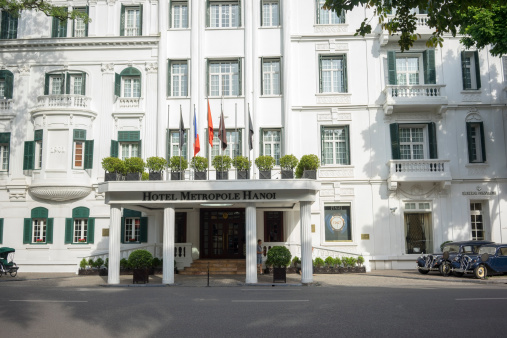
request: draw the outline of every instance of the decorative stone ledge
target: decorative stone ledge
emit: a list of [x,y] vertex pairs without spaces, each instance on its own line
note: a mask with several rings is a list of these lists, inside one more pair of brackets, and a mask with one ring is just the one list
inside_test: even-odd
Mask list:
[[45,200],[49,200],[61,202],[62,201],[67,201],[79,199],[83,198],[89,195],[92,189],[92,186],[33,186],[29,187],[29,191],[32,196]]

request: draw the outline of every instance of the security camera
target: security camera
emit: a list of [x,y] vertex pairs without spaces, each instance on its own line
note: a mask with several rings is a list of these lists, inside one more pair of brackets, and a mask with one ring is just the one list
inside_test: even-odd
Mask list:
[[393,207],[391,208],[390,209],[390,210],[393,214],[397,209],[397,207]]

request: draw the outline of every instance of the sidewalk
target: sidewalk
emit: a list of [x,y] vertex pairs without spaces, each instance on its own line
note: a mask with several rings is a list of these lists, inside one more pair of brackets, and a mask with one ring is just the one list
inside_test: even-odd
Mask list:
[[[489,277],[485,280],[479,280],[469,276],[459,278],[451,276],[443,277],[436,273],[432,274],[422,275],[415,270],[375,270],[369,273],[364,274],[317,274],[313,276],[314,282],[308,286],[314,287],[345,286],[372,287],[378,286],[387,287],[406,287],[429,286],[461,287],[465,285],[475,286],[496,285],[507,285],[507,276],[501,276]],[[19,286],[32,285],[51,287],[98,287],[107,286],[107,276],[81,276],[70,273],[27,273],[19,272],[17,277],[4,276],[0,277],[0,285],[7,282],[9,286]],[[245,275],[210,275],[209,286],[216,287],[236,287],[245,285]],[[191,276],[176,274],[174,287],[204,287],[208,286],[207,276]],[[296,274],[287,274],[287,284],[279,283],[272,284],[272,275],[259,275],[257,286],[281,286],[286,287],[301,286],[301,276]],[[147,287],[164,286],[161,275],[150,276],[150,282],[146,284],[132,284],[132,275],[120,275],[120,284],[114,287]]]

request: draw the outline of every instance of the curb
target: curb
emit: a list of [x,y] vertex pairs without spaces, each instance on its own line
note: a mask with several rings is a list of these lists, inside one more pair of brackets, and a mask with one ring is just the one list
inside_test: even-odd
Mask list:
[[385,275],[373,274],[371,273],[366,275],[369,276],[379,277],[394,278],[407,279],[416,280],[420,280],[440,282],[443,281],[454,283],[464,283],[487,284],[507,284],[506,280],[501,281],[491,280],[466,279],[460,279],[463,277],[458,277],[452,278],[452,276],[444,277],[442,275],[443,280],[441,279],[429,278],[421,277],[399,276],[389,275]]

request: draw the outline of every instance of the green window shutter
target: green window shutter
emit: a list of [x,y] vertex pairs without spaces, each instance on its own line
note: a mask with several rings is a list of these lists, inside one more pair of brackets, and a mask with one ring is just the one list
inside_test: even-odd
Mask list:
[[138,157],[142,158],[142,142],[140,139],[138,142]]
[[462,80],[463,90],[469,89],[467,87],[466,89],[465,72],[466,65],[465,58],[466,60],[465,52],[466,51],[462,51],[461,53],[461,57],[462,75]]
[[140,19],[140,26],[138,28],[138,35],[143,35],[142,27],[143,25],[143,6],[142,3],[139,7],[139,9],[140,15],[139,13]]
[[349,130],[349,126],[347,125],[348,126],[344,126],[345,137],[347,144],[346,162],[347,165],[349,165],[351,164],[350,159],[350,139],[349,134],[350,136]]
[[481,81],[480,68],[479,55],[478,51],[475,51],[474,54],[475,70],[476,82],[477,86],[476,89],[480,89],[481,87]]
[[264,155],[263,138],[263,136],[264,128],[259,128],[259,155],[262,156]]
[[42,141],[43,137],[43,130],[39,129],[40,130],[35,130],[34,133],[34,141]]
[[[89,36],[88,35],[88,25],[90,24],[86,23],[85,26],[85,37]],[[89,17],[89,6],[87,6],[85,7],[86,13]]]
[[38,208],[33,208],[31,211],[31,218],[48,218],[48,209],[47,209],[43,207],[36,207]]
[[126,217],[141,217],[142,215],[142,213],[141,212],[125,208],[123,211],[123,216]]
[[62,78],[61,86],[60,90],[60,94],[64,94],[66,93],[65,90],[66,88],[65,87],[67,80],[66,82],[66,77],[65,75],[67,74],[63,73],[61,74]]
[[30,170],[34,169],[35,159],[35,141],[25,141],[24,146],[23,168],[23,170]]
[[347,71],[347,56],[345,53],[343,56],[343,79],[344,93],[347,93],[348,91]]
[[322,62],[322,55],[319,55],[318,57],[319,75],[319,93],[322,93],[323,91],[323,85]]
[[[8,153],[9,155],[11,150],[10,147],[10,132],[6,132],[8,133],[0,133],[0,143],[7,144]],[[9,164],[10,166],[9,156],[7,159],[7,171],[9,171]]]
[[52,35],[50,35],[54,38],[58,37],[59,30],[59,26],[60,22],[58,18],[54,17],[52,19]]
[[391,147],[392,153],[392,158],[393,160],[397,160],[401,158],[400,150],[399,137],[399,127],[398,123],[394,123],[390,124]]
[[133,142],[140,141],[140,131],[119,131],[118,134],[118,141],[121,142]]
[[239,129],[238,132],[238,136],[239,150],[239,154],[237,155],[242,156],[243,150],[243,136],[242,129]]
[[242,58],[238,58],[238,80],[239,92],[238,90],[239,96],[241,96],[243,92],[242,87],[243,82],[242,79]]
[[81,93],[79,94],[84,95],[86,94],[86,74],[84,71],[82,74],[82,82]]
[[170,0],[168,2],[168,28],[173,28],[172,25],[172,1]]
[[140,242],[142,242],[144,243],[148,241],[148,218],[146,217],[141,217],[140,220]]
[[85,143],[84,163],[84,169],[92,169],[93,167],[93,160],[94,144],[94,140],[86,140]]
[[117,73],[115,73],[115,80],[114,95],[118,97],[121,97],[121,76]]
[[121,217],[121,243],[125,243],[125,217]]
[[3,226],[4,220],[2,219],[0,219],[0,244],[4,243],[3,242]]
[[466,124],[467,141],[468,155],[469,163],[471,163],[475,160],[473,158],[472,139],[472,123],[468,122]]
[[279,83],[280,87],[280,94],[282,95],[284,91],[283,83],[284,67],[283,59],[282,56],[279,60],[280,64],[280,79]]
[[65,239],[64,243],[67,244],[72,244],[73,242],[73,218],[66,218],[65,223]]
[[30,218],[24,218],[23,237],[23,244],[30,244],[32,241],[32,219]]
[[436,126],[434,122],[430,122],[432,123],[428,123],[428,127],[429,147],[429,153],[430,159],[438,159],[437,145],[436,134]]
[[78,140],[82,141],[86,140],[86,130],[78,129],[74,129],[73,134],[73,138],[74,140]]
[[326,162],[324,147],[324,141],[325,127],[323,126],[320,127],[321,146],[321,164],[323,164],[323,166]]
[[210,27],[210,1],[208,0],[206,2],[207,9],[206,22],[206,27]]
[[167,76],[167,96],[172,96],[171,89],[171,84],[172,86],[171,80],[172,82],[172,76],[171,61],[169,60],[167,60],[167,71],[168,69]]
[[482,158],[483,162],[486,162],[486,155],[485,140],[485,136],[484,131],[483,122],[479,122],[479,126],[481,135],[481,142]]
[[49,89],[50,79],[50,75],[46,73],[45,76],[44,94],[45,95],[49,95]]
[[68,72],[66,75],[65,88],[65,92],[61,92],[65,94],[69,94],[71,93],[70,88],[70,82],[71,84],[70,77],[71,76]]
[[[264,72],[264,68],[263,70],[264,63],[264,59],[262,56],[260,59],[261,64],[260,67],[260,90],[261,96],[264,95],[263,88],[264,90],[264,76],[263,78]],[[261,1],[261,11],[262,9],[262,0]],[[262,21],[262,14],[261,16],[261,23]]]
[[316,23],[319,24],[320,24],[321,19],[320,18],[320,11],[319,0],[316,0]]
[[6,99],[12,99],[13,91],[13,78],[14,78],[13,74],[9,71],[5,71],[4,73],[5,73],[4,77],[3,77],[5,81],[5,92],[4,94]]
[[166,159],[168,162],[171,156],[170,141],[170,130],[168,129],[166,129]]
[[119,142],[115,140],[111,140],[110,155],[112,157],[117,157],[118,159],[119,146]]
[[54,219],[52,218],[47,218],[46,238],[46,243],[49,244],[53,244],[53,229]]
[[[211,89],[210,82],[210,75],[209,77],[210,69],[210,63],[209,59],[206,59],[206,88],[207,96],[210,96],[210,87]],[[209,4],[209,1],[208,2]]]
[[7,26],[8,28],[8,13],[4,11],[2,11],[1,14],[1,21],[0,34],[0,38],[3,39],[7,39],[7,35],[8,31]]
[[121,5],[121,9],[120,26],[120,36],[125,36],[125,7],[122,3]]
[[72,210],[72,217],[75,218],[88,218],[90,213],[89,208],[83,207],[77,207]]
[[[64,20],[59,22],[59,37],[67,37],[67,20]],[[64,10],[67,14],[68,11],[68,8],[64,8]]]
[[238,0],[238,27],[242,27],[242,0]]
[[396,52],[394,51],[389,51],[387,52],[388,70],[388,79],[389,85],[395,85],[397,84],[396,63]]
[[424,83],[427,84],[436,84],[435,58],[435,50],[433,49],[429,49],[423,52],[424,81]]
[[88,218],[88,226],[87,243],[90,244],[94,244],[95,225],[95,218]]

